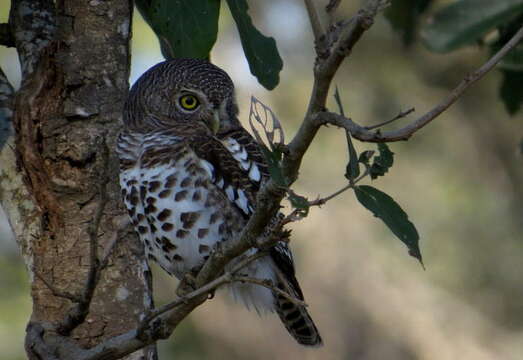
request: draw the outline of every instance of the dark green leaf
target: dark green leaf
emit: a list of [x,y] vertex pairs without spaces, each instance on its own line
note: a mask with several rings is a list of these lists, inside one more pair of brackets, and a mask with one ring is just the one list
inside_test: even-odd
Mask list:
[[429,49],[438,52],[448,52],[463,46],[471,44],[478,40],[488,32],[518,16],[523,8],[523,0],[461,0],[453,2],[436,13],[434,16],[422,30],[422,38]]
[[498,68],[510,71],[514,71],[514,72],[518,71],[523,72],[523,45],[520,44],[513,49],[507,54],[503,58],[498,65]]
[[419,235],[413,223],[408,218],[408,216],[396,202],[390,196],[371,186],[356,186],[354,190],[357,198],[360,203],[377,217],[383,221],[386,225],[409,249],[409,254],[417,259],[422,263],[422,258],[418,244],[419,240]]
[[394,154],[385,143],[379,143],[378,146],[379,155],[375,157],[373,163],[370,168],[370,173],[371,179],[375,179],[380,176],[384,176],[388,171],[388,170],[393,164]]
[[136,5],[143,17],[153,30],[159,39],[163,56],[167,59],[178,58],[196,58],[207,59],[217,37],[220,0],[199,0],[183,1],[161,0],[136,0]]
[[374,150],[368,150],[361,152],[357,162],[364,164],[366,166],[370,166],[369,161],[370,163],[370,159],[374,156],[375,152]]
[[289,196],[288,196],[292,206],[295,208],[300,210],[301,216],[305,217],[308,215],[310,207],[308,199],[302,196],[296,194],[290,191]]
[[353,145],[350,133],[346,130],[346,135],[348,147],[349,157],[349,161],[346,167],[346,171],[345,176],[348,180],[354,180],[360,175],[360,171],[357,153]]
[[281,167],[282,153],[280,149],[275,149],[274,151],[270,151],[265,145],[261,144],[261,148],[267,161],[268,169],[272,179],[278,185],[283,187],[287,186],[287,182],[285,180]]
[[[519,16],[510,22],[503,24],[498,27],[499,35],[498,40],[491,45],[491,53],[494,54],[500,50],[516,33],[520,28],[523,23],[523,9]],[[514,48],[507,54],[502,59],[497,66],[500,69],[512,71],[523,71],[523,44],[520,44]]]
[[271,90],[277,86],[279,82],[279,73],[284,65],[278,52],[275,40],[271,37],[267,37],[260,33],[254,26],[250,17],[247,12],[249,7],[245,0],[227,0],[227,2],[238,28],[243,49],[246,57],[248,61],[251,73],[257,78],[259,83],[269,90]]
[[[350,133],[346,130],[346,135],[349,157],[349,161],[346,167],[346,171],[345,176],[348,180],[353,180],[357,178],[360,174],[360,172],[357,153],[354,147]],[[336,85],[334,96],[335,99],[339,108],[339,111],[342,116],[346,116],[345,115],[338,88]]]
[[506,71],[502,71],[503,77],[502,84],[500,90],[500,96],[504,103],[507,110],[509,114],[513,115],[520,110],[523,103],[523,71]]
[[414,40],[419,22],[420,16],[428,7],[432,0],[394,0],[390,6],[384,12],[385,17],[390,23],[393,29],[401,35],[404,45],[408,46],[411,45]]

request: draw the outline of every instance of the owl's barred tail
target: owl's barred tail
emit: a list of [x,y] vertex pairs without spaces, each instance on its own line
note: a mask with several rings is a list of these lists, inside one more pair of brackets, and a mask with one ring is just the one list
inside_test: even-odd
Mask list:
[[[280,294],[274,293],[275,305],[276,311],[285,327],[298,343],[305,346],[318,347],[323,345],[322,339],[316,326],[305,307],[296,304]],[[279,282],[278,286],[281,290],[286,291],[290,289]]]

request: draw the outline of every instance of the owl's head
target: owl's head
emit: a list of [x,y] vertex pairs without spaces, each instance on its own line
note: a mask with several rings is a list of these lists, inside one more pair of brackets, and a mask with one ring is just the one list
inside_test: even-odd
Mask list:
[[124,122],[127,127],[136,131],[148,131],[160,128],[169,128],[181,123],[189,124],[199,122],[204,124],[215,134],[239,124],[236,118],[238,112],[234,94],[234,86],[229,76],[221,69],[207,61],[195,59],[175,59],[160,63],[151,68],[140,77],[132,87],[124,109]]

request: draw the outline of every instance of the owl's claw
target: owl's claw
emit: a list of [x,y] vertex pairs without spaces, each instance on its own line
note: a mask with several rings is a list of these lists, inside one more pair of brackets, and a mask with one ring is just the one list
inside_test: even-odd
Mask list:
[[183,297],[189,293],[195,290],[196,290],[196,279],[194,275],[190,272],[186,272],[188,273],[185,273],[176,290],[176,295],[180,297]]

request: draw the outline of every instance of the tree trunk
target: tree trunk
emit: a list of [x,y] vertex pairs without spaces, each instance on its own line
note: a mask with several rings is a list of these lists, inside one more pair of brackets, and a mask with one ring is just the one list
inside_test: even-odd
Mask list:
[[[126,216],[120,201],[118,182],[118,164],[113,152],[116,135],[121,126],[121,112],[128,89],[130,62],[129,46],[133,2],[126,0],[91,1],[59,0],[55,3],[50,0],[12,0],[10,24],[22,65],[22,86],[10,104],[13,110],[14,135],[7,140],[12,146],[1,147],[0,199],[10,220],[30,275],[33,309],[26,339],[26,348],[29,358],[38,358],[38,340],[30,329],[35,322],[52,324],[63,323],[76,304],[70,298],[86,296],[85,288],[91,266],[90,246],[94,245],[100,259],[110,244],[117,236],[121,221]],[[143,249],[132,232],[125,232],[116,244],[102,273],[87,315],[79,326],[72,326],[71,337],[84,347],[90,347],[104,339],[136,327],[139,318],[152,304],[149,272],[143,257]],[[155,347],[150,347],[131,354],[127,358],[156,358]]]

